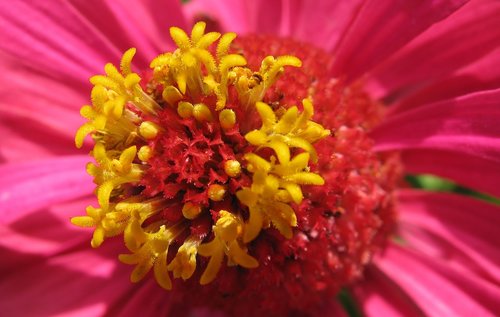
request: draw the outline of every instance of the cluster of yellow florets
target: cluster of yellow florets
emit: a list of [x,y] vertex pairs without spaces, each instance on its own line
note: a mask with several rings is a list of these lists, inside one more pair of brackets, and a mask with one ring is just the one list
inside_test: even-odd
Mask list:
[[[159,284],[166,289],[172,288],[169,272],[176,278],[189,279],[196,270],[197,255],[210,258],[200,281],[202,285],[211,282],[219,271],[225,256],[230,264],[250,268],[258,267],[258,261],[248,254],[247,244],[254,240],[262,230],[272,225],[288,238],[292,237],[292,228],[297,226],[297,219],[291,203],[300,204],[303,198],[301,185],[321,185],[325,182],[321,176],[310,171],[309,164],[318,160],[313,143],[330,134],[322,126],[312,121],[313,107],[310,99],[303,100],[303,111],[299,112],[297,106],[290,107],[279,116],[266,104],[261,101],[267,89],[275,83],[285,66],[300,67],[301,61],[294,56],[266,57],[257,73],[250,70],[244,57],[237,54],[229,54],[229,48],[236,36],[233,32],[222,35],[216,32],[205,33],[205,24],[201,22],[194,25],[190,38],[182,29],[172,27],[170,33],[178,48],[174,52],[160,55],[151,62],[154,82],[163,88],[161,101],[155,100],[140,87],[141,76],[131,71],[131,62],[136,50],[131,48],[123,55],[119,70],[110,63],[105,66],[106,76],[98,75],[90,78],[94,87],[91,94],[92,106],[84,106],[80,112],[88,121],[78,131],[75,138],[76,146],[81,147],[86,136],[91,134],[95,142],[92,154],[97,164],[89,164],[87,169],[97,185],[96,192],[100,208],[87,207],[87,216],[75,217],[71,220],[75,225],[95,228],[92,243],[93,248],[101,245],[105,238],[122,234],[130,254],[123,254],[118,258],[124,263],[136,265],[130,279],[134,282],[141,280],[152,268]],[[244,108],[255,107],[262,121],[262,128],[246,133],[245,138],[256,150],[243,156],[245,161],[229,160],[224,163],[224,171],[230,177],[239,177],[243,172],[252,177],[252,185],[238,190],[235,195],[241,206],[249,208],[249,216],[247,220],[237,211],[220,209],[218,218],[212,228],[213,240],[206,242],[190,235],[177,250],[176,256],[168,263],[167,254],[175,239],[189,228],[189,222],[205,211],[199,206],[186,201],[182,206],[183,220],[172,224],[155,216],[171,202],[160,195],[147,199],[138,195],[125,194],[130,186],[136,186],[149,167],[148,160],[156,154],[146,141],[156,138],[164,129],[154,122],[143,120],[138,112],[153,116],[163,110],[161,104],[176,110],[180,118],[194,118],[198,123],[218,121],[224,131],[234,128],[237,119],[234,111],[226,108],[231,86],[236,90],[239,104]],[[208,190],[208,197],[215,202],[224,199],[225,191],[223,186],[214,184]],[[204,104],[201,97],[215,96],[215,105]],[[271,149],[274,155],[264,157],[261,152],[265,148]],[[215,57],[208,49],[218,40]]]

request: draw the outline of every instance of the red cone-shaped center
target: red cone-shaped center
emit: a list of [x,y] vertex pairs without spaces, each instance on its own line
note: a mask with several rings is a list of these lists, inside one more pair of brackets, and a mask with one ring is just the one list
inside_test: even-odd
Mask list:
[[[226,312],[231,316],[256,316],[261,313],[270,316],[314,315],[324,309],[342,287],[362,277],[364,267],[369,264],[373,254],[383,247],[395,225],[395,216],[393,190],[400,179],[400,164],[397,154],[379,154],[372,151],[373,142],[368,133],[381,119],[384,110],[382,105],[370,99],[360,85],[345,85],[341,79],[334,78],[328,73],[334,57],[319,49],[295,41],[264,36],[239,37],[232,46],[233,52],[244,56],[253,70],[257,71],[262,60],[269,55],[295,55],[303,61],[302,68],[289,68],[267,93],[263,101],[276,108],[299,104],[302,99],[312,96],[315,108],[314,120],[331,131],[331,135],[314,145],[320,158],[316,168],[325,180],[325,186],[303,186],[305,200],[299,205],[294,205],[298,220],[292,239],[287,239],[273,229],[262,231],[258,238],[248,245],[248,252],[258,260],[259,266],[254,269],[246,269],[239,266],[223,266],[216,279],[208,285],[200,286],[197,278],[176,282],[174,294],[179,298],[179,314],[196,305],[207,306]],[[171,150],[173,142],[178,142],[175,153],[186,153],[184,157],[165,151],[165,157],[155,158],[147,189],[159,188],[154,182],[154,163],[162,174],[166,169],[183,166],[183,173],[175,172],[174,184],[160,189],[173,197],[181,190],[195,196],[200,193],[211,178],[224,177],[220,166],[205,164],[206,159],[216,162],[239,155],[240,133],[233,140],[221,142],[218,127],[211,131],[198,131],[199,135],[170,135],[172,139],[163,139]],[[241,135],[258,126],[259,119],[257,115],[238,119]],[[200,228],[195,221],[190,231],[200,230],[200,237],[211,230],[206,224]],[[165,126],[172,121],[164,114]],[[180,188],[187,183],[195,184],[188,188]],[[207,264],[201,260],[201,268]]]

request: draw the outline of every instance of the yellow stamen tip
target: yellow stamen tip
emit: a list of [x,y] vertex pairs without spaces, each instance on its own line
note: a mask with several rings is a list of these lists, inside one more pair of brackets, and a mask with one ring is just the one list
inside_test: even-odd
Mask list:
[[191,42],[189,38],[185,32],[181,29],[177,27],[171,27],[170,30],[170,34],[172,38],[178,47],[182,50],[186,50],[190,48],[191,46]]
[[141,78],[138,74],[134,73],[130,73],[132,74],[127,75],[124,82],[124,86],[129,89],[131,89],[138,85],[141,80]]
[[236,122],[236,116],[233,110],[229,109],[223,109],[219,114],[219,121],[223,129],[226,130],[232,129],[235,126]]
[[213,201],[219,201],[223,200],[224,196],[226,193],[226,189],[224,186],[217,184],[212,184],[214,185],[210,185],[208,189],[208,197]]
[[239,176],[241,173],[241,165],[238,161],[234,160],[229,160],[224,163],[224,170],[227,175],[234,178]]
[[239,222],[237,217],[231,213],[225,210],[221,210],[219,213],[219,218],[216,223],[214,230],[217,235],[222,239],[227,242],[232,241],[236,239],[240,230],[239,226]]
[[183,95],[181,93],[176,87],[172,86],[168,86],[163,90],[162,95],[163,99],[170,105],[173,106],[179,101],[183,99]]
[[147,146],[143,146],[139,149],[138,156],[138,157],[141,161],[146,162],[152,157],[153,153],[151,147]]
[[201,213],[202,209],[200,205],[196,205],[190,202],[186,202],[188,203],[185,203],[182,209],[182,213],[185,218],[188,219],[194,219]]
[[213,118],[211,110],[205,104],[199,103],[193,106],[193,115],[196,120],[200,122],[211,121],[213,120]]
[[71,219],[71,223],[74,225],[81,227],[94,227],[96,224],[95,220],[91,217],[87,216],[78,216],[76,217],[72,217]]
[[140,135],[146,139],[153,139],[157,136],[161,129],[159,126],[152,122],[148,121],[144,121],[139,127],[139,131]]
[[174,277],[177,278],[181,277],[184,281],[188,279],[194,274],[196,267],[196,256],[198,249],[199,241],[193,237],[189,237],[178,250],[177,254],[167,267],[169,271],[173,271]]
[[199,41],[202,37],[205,31],[206,25],[206,23],[202,21],[199,21],[193,26],[191,34],[191,40],[195,43]]
[[227,55],[230,46],[233,40],[237,37],[236,33],[229,32],[229,33],[224,34],[220,40],[218,45],[217,48],[217,56],[219,60],[226,55]]
[[131,64],[132,60],[136,53],[136,49],[134,48],[129,48],[123,55],[120,64],[120,69],[122,73],[126,76],[132,73],[131,66]]
[[194,108],[194,106],[189,102],[180,102],[178,105],[177,110],[177,114],[178,112],[179,116],[185,119],[190,117],[193,116]]

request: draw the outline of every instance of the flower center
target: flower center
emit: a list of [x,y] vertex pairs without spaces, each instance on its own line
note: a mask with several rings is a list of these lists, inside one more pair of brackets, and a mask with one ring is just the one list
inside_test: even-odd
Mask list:
[[[205,23],[198,22],[189,36],[179,28],[171,28],[170,33],[178,48],[173,52],[160,55],[151,62],[151,70],[141,77],[130,68],[135,49],[130,49],[123,55],[119,70],[110,63],[105,66],[106,75],[92,76],[92,105],[82,107],[81,114],[89,121],[78,130],[75,140],[78,147],[89,133],[96,143],[91,153],[97,164],[89,163],[87,170],[94,178],[99,207],[88,207],[86,216],[72,218],[74,225],[95,228],[91,244],[98,248],[107,237],[122,235],[130,253],[119,255],[120,261],[136,266],[131,275],[132,282],[138,282],[152,269],[157,282],[165,289],[176,288],[188,301],[211,305],[234,312],[247,309],[241,299],[247,296],[259,299],[263,309],[281,314],[291,308],[299,310],[318,305],[325,296],[333,295],[342,286],[358,278],[374,251],[382,246],[394,224],[392,191],[399,176],[397,155],[378,156],[371,151],[372,142],[366,133],[380,120],[382,106],[372,101],[358,86],[347,86],[328,74],[331,58],[320,50],[293,41],[268,37],[248,36],[238,41],[234,33],[205,32]],[[228,305],[228,297],[243,303],[238,308]],[[190,290],[195,289],[200,296],[193,300]]]

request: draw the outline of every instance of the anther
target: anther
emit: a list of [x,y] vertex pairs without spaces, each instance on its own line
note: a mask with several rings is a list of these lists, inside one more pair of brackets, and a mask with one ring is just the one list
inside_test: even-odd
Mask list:
[[188,219],[194,219],[200,214],[202,210],[201,206],[193,204],[194,203],[188,202],[186,203],[185,203],[182,209],[182,213],[185,218]]
[[210,185],[208,189],[208,196],[211,200],[215,201],[219,201],[223,200],[226,190],[224,186],[217,184],[212,184],[214,185]]
[[139,149],[138,156],[138,157],[141,161],[146,162],[150,159],[153,153],[151,147],[147,146],[143,146]]
[[224,163],[224,170],[227,175],[234,178],[239,176],[241,172],[241,165],[238,161],[234,160],[229,160]]
[[193,111],[193,115],[197,121],[203,122],[206,121],[212,121],[213,117],[210,109],[204,104],[200,103],[195,105],[194,106]]
[[228,130],[234,127],[236,122],[236,116],[233,110],[229,109],[223,109],[219,114],[219,120],[221,125],[224,130]]
[[140,135],[146,139],[153,139],[157,136],[161,129],[159,126],[152,122],[149,121],[145,121],[140,125],[139,130]]
[[191,103],[183,101],[179,103],[177,108],[177,112],[179,115],[181,117],[185,119],[190,117],[193,116],[194,107]]
[[163,99],[170,105],[173,106],[179,101],[183,99],[183,95],[181,93],[176,87],[172,86],[168,86],[163,90],[162,95]]

